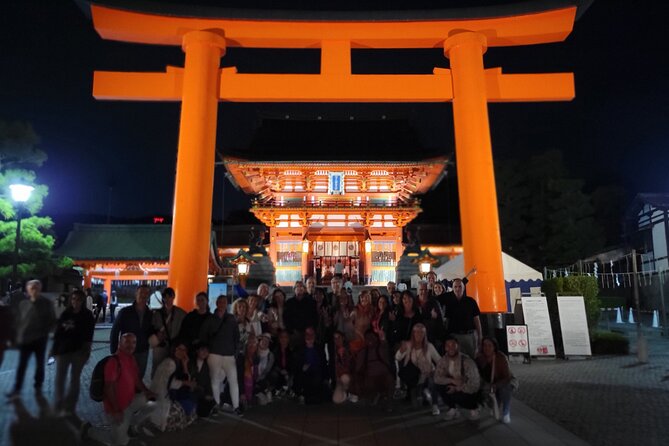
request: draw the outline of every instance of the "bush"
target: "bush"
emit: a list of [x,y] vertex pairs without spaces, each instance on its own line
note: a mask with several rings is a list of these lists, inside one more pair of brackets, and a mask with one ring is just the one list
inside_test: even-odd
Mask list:
[[624,335],[615,332],[595,330],[591,335],[591,347],[593,355],[597,354],[602,355],[608,354],[625,355],[629,354],[629,340]]
[[592,333],[596,327],[600,316],[600,302],[597,296],[599,291],[597,281],[594,277],[588,276],[569,276],[567,277],[561,277],[545,280],[542,285],[542,290],[546,295],[556,350],[557,356],[563,356],[564,354],[557,301],[557,295],[579,295],[584,297],[584,304],[589,331]]

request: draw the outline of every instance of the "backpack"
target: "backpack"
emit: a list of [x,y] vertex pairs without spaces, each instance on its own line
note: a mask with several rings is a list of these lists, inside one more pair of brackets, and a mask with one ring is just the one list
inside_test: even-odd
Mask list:
[[105,366],[108,360],[112,358],[116,360],[118,368],[118,373],[120,374],[121,365],[116,355],[109,355],[100,360],[95,366],[92,373],[89,391],[90,398],[94,401],[101,402],[104,400],[105,373]]

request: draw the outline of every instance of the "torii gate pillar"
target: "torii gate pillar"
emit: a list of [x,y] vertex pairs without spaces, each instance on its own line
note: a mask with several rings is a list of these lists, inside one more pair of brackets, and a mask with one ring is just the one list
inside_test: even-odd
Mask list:
[[459,194],[462,241],[464,250],[464,270],[468,271],[475,267],[478,271],[467,286],[467,292],[481,303],[485,303],[483,310],[506,308],[506,297],[501,256],[501,244],[491,141],[489,127],[486,86],[483,61],[483,55],[487,48],[485,35],[473,32],[463,32],[450,36],[444,43],[444,53],[450,60],[453,88],[453,107],[456,149],[456,160]]
[[211,222],[215,159],[215,150],[219,88],[219,71],[220,59],[225,52],[226,45],[221,30],[213,31],[193,31],[184,35],[182,47],[185,53],[182,102],[177,160],[168,283],[175,289],[178,302],[182,307],[190,308],[197,292],[207,290],[208,257],[201,254],[209,251],[211,240]]

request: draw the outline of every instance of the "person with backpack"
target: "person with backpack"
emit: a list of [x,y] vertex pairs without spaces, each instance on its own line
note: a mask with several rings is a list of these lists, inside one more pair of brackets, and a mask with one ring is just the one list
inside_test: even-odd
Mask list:
[[149,285],[143,284],[137,288],[135,296],[135,302],[131,305],[124,307],[119,311],[111,330],[110,337],[110,353],[113,354],[117,351],[119,343],[119,335],[126,333],[133,333],[136,337],[136,349],[134,349],[134,355],[137,362],[139,377],[143,379],[147,367],[149,348],[149,338],[153,333],[152,318],[152,314],[147,304],[149,298],[150,290]]
[[148,389],[139,377],[138,366],[134,356],[138,338],[132,333],[125,333],[120,336],[117,353],[103,359],[95,367],[91,381],[91,396],[94,400],[98,400],[100,387],[100,373],[103,377],[102,400],[105,414],[108,420],[110,428],[91,427],[90,423],[86,423],[83,427],[82,435],[83,439],[91,438],[103,444],[114,445],[127,445],[129,441],[128,431],[131,426],[136,427],[149,417],[155,408],[155,404],[148,402],[156,398],[155,394]]
[[[92,314],[85,306],[86,296],[84,292],[80,290],[73,291],[69,300],[70,304],[63,312],[59,318],[57,324],[51,354],[56,360],[55,393],[55,410],[62,413],[74,414],[79,395],[80,381],[81,372],[90,355],[95,325],[95,321]],[[70,376],[70,385],[66,396],[65,394],[65,383],[69,370]]]

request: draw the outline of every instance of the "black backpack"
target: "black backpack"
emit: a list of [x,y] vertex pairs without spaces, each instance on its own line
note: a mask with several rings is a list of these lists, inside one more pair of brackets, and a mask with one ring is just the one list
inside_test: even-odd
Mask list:
[[118,373],[120,373],[121,365],[117,355],[109,355],[100,360],[95,366],[92,373],[89,391],[90,398],[94,401],[101,402],[104,400],[104,394],[105,378],[104,374],[106,362],[112,358],[116,360],[118,368]]

